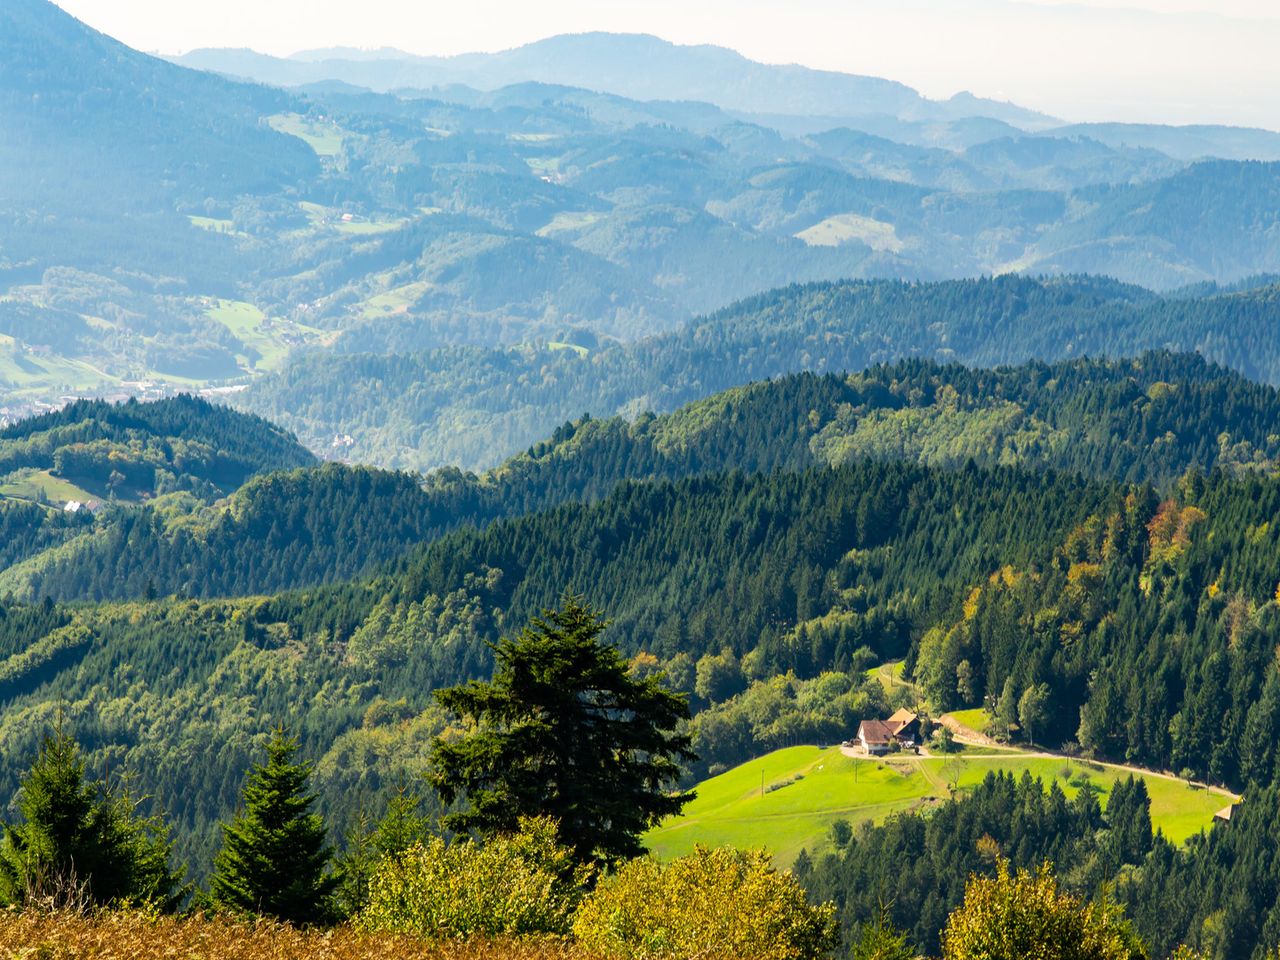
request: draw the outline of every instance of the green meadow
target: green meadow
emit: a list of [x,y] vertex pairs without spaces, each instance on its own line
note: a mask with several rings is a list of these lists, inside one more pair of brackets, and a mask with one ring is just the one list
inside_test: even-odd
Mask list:
[[368,221],[360,220],[345,222],[338,222],[333,225],[336,230],[342,233],[359,236],[375,235],[392,232],[401,229],[408,221],[407,217],[389,220]]
[[246,367],[259,372],[277,369],[283,363],[292,342],[312,339],[320,335],[320,331],[291,321],[269,319],[258,307],[246,302],[221,299],[214,302],[206,311],[207,317],[222,324],[247,348],[257,354],[256,361],[247,356],[238,357],[239,361]]
[[45,502],[58,505],[74,500],[84,502],[94,498],[93,494],[63,479],[43,470],[24,469],[7,476],[0,484],[0,497],[6,497],[36,501],[40,499],[42,494]]
[[189,215],[188,220],[194,227],[212,232],[228,234],[235,234],[234,221],[230,219],[205,217],[206,216]]
[[362,315],[367,318],[383,317],[406,313],[416,302],[431,289],[432,285],[429,281],[418,281],[392,288],[367,299],[360,308]]
[[963,726],[980,734],[987,734],[990,717],[982,707],[972,709],[952,711],[949,715]]
[[855,214],[840,214],[826,219],[794,235],[810,246],[837,246],[852,240],[861,241],[874,250],[884,252],[900,253],[904,247],[892,224]]
[[345,139],[349,134],[339,126],[330,122],[316,120],[297,114],[280,114],[268,118],[269,125],[278,132],[294,136],[306,142],[319,157],[333,157],[340,153]]
[[8,335],[0,334],[0,387],[17,395],[27,390],[62,388],[69,392],[94,389],[119,381],[86,363],[54,354],[43,355],[33,352]]
[[[989,772],[1003,770],[1019,775],[1026,771],[1046,784],[1055,779],[1068,798],[1075,795],[1087,780],[1099,790],[1104,807],[1113,782],[1129,773],[1113,766],[1009,751],[994,752],[979,746],[949,757],[858,759],[845,756],[838,747],[799,746],[776,751],[698,784],[696,797],[682,814],[646,834],[646,844],[662,859],[689,853],[696,844],[768,848],[782,866],[791,865],[800,850],[819,851],[827,844],[831,825],[837,820],[881,822],[893,813],[927,807],[979,784]],[[1230,795],[1145,773],[1154,825],[1179,844],[1211,824],[1214,813],[1230,803]]]

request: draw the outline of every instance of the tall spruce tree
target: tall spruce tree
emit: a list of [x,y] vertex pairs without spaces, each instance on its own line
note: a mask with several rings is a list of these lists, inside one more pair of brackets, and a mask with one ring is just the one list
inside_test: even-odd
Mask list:
[[659,677],[634,678],[617,650],[599,641],[607,623],[577,597],[567,596],[560,609],[546,611],[515,637],[495,645],[496,667],[491,683],[476,682],[436,692],[444,707],[474,723],[470,732],[459,740],[436,739],[431,780],[446,804],[465,797],[466,808],[443,818],[446,827],[485,834],[515,832],[521,816],[548,815],[558,820],[561,840],[580,862],[611,863],[643,853],[639,834],[669,815],[678,813],[694,794],[672,791],[683,760],[692,759],[688,737],[677,732],[678,723],[689,716],[685,699],[664,688]]
[[45,906],[151,904],[165,910],[173,908],[187,893],[180,888],[182,874],[169,868],[172,845],[161,817],[139,818],[134,800],[125,792],[111,790],[106,782],[86,780],[85,763],[76,741],[60,727],[42,742],[36,761],[22,784],[18,806],[24,822],[7,826],[0,847],[0,902],[15,904],[38,903]]
[[322,818],[311,810],[316,798],[307,790],[312,764],[292,761],[298,747],[296,739],[277,729],[266,748],[267,760],[251,770],[242,793],[243,811],[223,828],[223,846],[216,858],[209,894],[215,905],[241,912],[268,916],[299,925],[322,924],[333,917],[332,896],[339,879],[329,868],[332,856]]

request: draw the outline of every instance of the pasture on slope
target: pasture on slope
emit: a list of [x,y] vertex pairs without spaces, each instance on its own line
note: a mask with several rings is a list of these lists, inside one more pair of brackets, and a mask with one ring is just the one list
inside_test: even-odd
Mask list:
[[[894,813],[930,806],[980,783],[989,772],[1009,771],[1019,776],[1025,771],[1047,784],[1056,780],[1069,799],[1088,781],[1098,790],[1104,810],[1113,782],[1129,773],[1116,766],[987,747],[971,748],[949,756],[905,756],[857,759],[844,755],[839,747],[800,746],[782,749],[750,761],[697,785],[697,796],[679,817],[670,819],[645,835],[646,845],[662,860],[690,853],[695,844],[769,849],[780,866],[790,866],[802,848],[812,853],[828,846],[831,825],[839,820],[880,823]],[[1152,825],[1179,844],[1211,825],[1213,814],[1235,798],[1230,794],[1146,772],[1142,775],[1151,798]]]

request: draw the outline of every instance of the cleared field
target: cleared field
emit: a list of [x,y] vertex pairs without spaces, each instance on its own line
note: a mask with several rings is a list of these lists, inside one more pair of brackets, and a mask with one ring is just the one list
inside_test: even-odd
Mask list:
[[335,229],[343,233],[360,236],[372,235],[393,232],[402,228],[409,220],[402,218],[397,220],[379,221],[359,221],[339,222],[334,224]]
[[865,671],[867,677],[879,680],[887,693],[892,693],[895,689],[902,688],[913,689],[913,685],[903,678],[905,665],[904,661],[892,661],[870,668]]
[[525,162],[530,168],[532,172],[538,175],[552,175],[559,172],[561,161],[561,157],[557,156],[544,156],[542,157],[526,157]]
[[31,351],[19,343],[11,336],[0,334],[0,387],[6,387],[19,392],[26,390],[35,391],[56,388],[71,391],[87,391],[109,384],[116,384],[120,381],[81,361],[51,353],[42,355]]
[[246,347],[258,354],[256,361],[247,356],[240,357],[240,361],[246,367],[259,372],[275,370],[282,364],[292,345],[320,336],[320,331],[289,321],[271,320],[255,305],[242,301],[216,300],[206,310],[207,317],[224,325]]
[[[978,785],[989,772],[1004,770],[1020,776],[1025,770],[1046,784],[1055,779],[1068,798],[1076,794],[1087,779],[1099,790],[1104,806],[1113,782],[1129,773],[1108,766],[1007,751],[995,755],[979,747],[952,757],[873,759],[855,759],[843,755],[839,748],[804,746],[778,750],[697,785],[698,795],[681,817],[673,818],[646,835],[646,842],[659,857],[670,858],[690,852],[695,844],[768,848],[782,866],[791,864],[801,849],[820,850],[827,844],[830,827],[837,820],[881,822],[892,813],[926,806]],[[1143,776],[1151,797],[1153,823],[1175,842],[1182,842],[1211,824],[1214,813],[1229,802],[1228,794],[1191,787],[1182,782],[1148,774]]]
[[897,253],[903,251],[904,245],[896,233],[895,227],[891,224],[855,214],[850,213],[832,216],[795,235],[809,246],[837,246],[853,240],[861,241],[876,251]]
[[212,232],[231,234],[236,233],[233,220],[191,215],[187,218],[194,227]]
[[363,303],[360,310],[365,318],[377,318],[406,313],[418,299],[431,289],[432,284],[426,281],[419,281],[391,289],[370,298]]
[[604,219],[604,214],[597,212],[559,212],[544,226],[537,231],[538,236],[548,237],[561,233],[578,231]]
[[966,710],[951,711],[949,715],[965,727],[982,734],[987,734],[990,718],[983,708],[975,708]]
[[278,132],[297,137],[307,143],[318,156],[331,158],[340,152],[344,140],[349,134],[336,124],[312,120],[299,114],[279,114],[268,118],[269,125]]
[[0,484],[0,497],[18,498],[33,501],[39,500],[42,492],[47,503],[61,505],[73,500],[77,500],[83,502],[95,498],[93,494],[61,478],[53,476],[48,471],[22,470],[10,475]]

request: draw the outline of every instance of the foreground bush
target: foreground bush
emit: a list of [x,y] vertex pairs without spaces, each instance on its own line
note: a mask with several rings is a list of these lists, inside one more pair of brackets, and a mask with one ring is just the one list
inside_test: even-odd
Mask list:
[[120,913],[93,916],[23,913],[0,910],[0,960],[138,960],[144,958],[219,960],[593,960],[590,956],[563,942],[534,942],[486,941],[431,943],[413,937],[359,932],[348,926],[327,931],[303,930],[273,921],[241,922],[226,918],[160,918]]
[[1147,953],[1120,909],[1111,903],[1087,903],[1059,889],[1047,865],[1034,874],[1021,870],[1012,876],[1007,861],[1000,860],[995,878],[972,877],[967,886],[963,904],[950,915],[942,939],[944,960],[1145,960]]
[[583,902],[572,929],[584,947],[609,957],[636,960],[810,960],[825,956],[837,941],[832,906],[812,907],[807,901],[803,890],[790,874],[775,871],[767,852],[699,848],[692,854],[664,865],[650,859],[631,861],[604,882]]
[[463,939],[479,935],[567,934],[588,875],[583,867],[575,867],[572,852],[558,843],[555,821],[545,818],[522,819],[520,833],[492,838],[482,845],[469,839],[450,843],[437,839],[385,859],[369,881],[368,904],[354,922],[362,930],[411,934],[430,939]]
[[128,795],[112,790],[105,781],[91,781],[86,775],[85,761],[75,740],[60,729],[43,740],[36,761],[23,781],[17,803],[23,822],[5,826],[0,844],[0,903],[66,907],[74,905],[145,904],[171,909],[182,896],[179,874],[169,868],[171,844],[165,827],[158,818],[143,819],[137,815],[134,802]]

